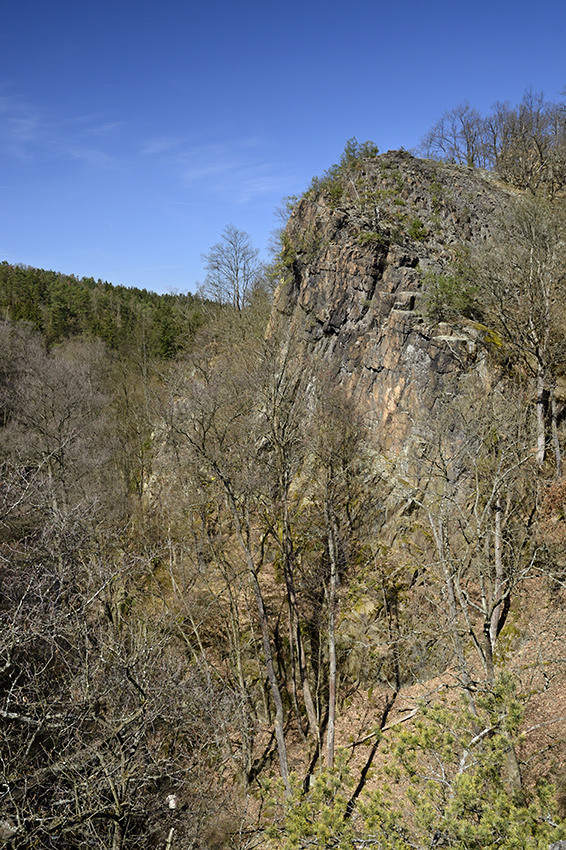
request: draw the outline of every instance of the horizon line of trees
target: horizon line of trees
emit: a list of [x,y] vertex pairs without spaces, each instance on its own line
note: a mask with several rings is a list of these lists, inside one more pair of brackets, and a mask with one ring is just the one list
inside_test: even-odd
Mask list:
[[14,322],[25,321],[42,334],[49,346],[60,344],[65,340],[81,335],[99,338],[112,350],[124,354],[135,348],[140,349],[146,358],[170,359],[186,348],[215,305],[203,295],[188,293],[168,293],[160,294],[144,289],[116,285],[89,277],[79,278],[73,275],[2,261],[0,265],[0,318]]

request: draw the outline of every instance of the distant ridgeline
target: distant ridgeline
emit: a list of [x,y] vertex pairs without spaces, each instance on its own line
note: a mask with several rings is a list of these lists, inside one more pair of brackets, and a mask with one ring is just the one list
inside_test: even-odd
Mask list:
[[90,278],[81,278],[18,264],[12,265],[4,261],[0,263],[0,318],[28,322],[44,335],[49,346],[79,334],[99,337],[111,348],[121,353],[143,348],[149,357],[172,358],[188,345],[198,327],[205,322],[205,308],[210,302],[191,294],[159,294],[142,289],[115,285]]

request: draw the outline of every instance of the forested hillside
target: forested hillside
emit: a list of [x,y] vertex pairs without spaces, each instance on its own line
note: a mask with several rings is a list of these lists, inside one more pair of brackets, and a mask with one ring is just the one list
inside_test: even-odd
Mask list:
[[[520,184],[501,173],[444,160],[425,160],[351,141],[339,161],[293,202],[277,259],[267,276],[246,236],[230,226],[207,256],[205,290],[215,303],[188,296],[160,296],[3,264],[0,341],[0,717],[1,723],[0,840],[8,848],[236,848],[455,848],[462,850],[545,848],[566,837],[565,486],[563,468],[566,351],[566,218],[561,184]],[[279,285],[272,305],[267,281],[276,275]]]
[[86,335],[99,338],[111,349],[125,355],[135,349],[144,350],[148,358],[170,358],[186,348],[198,327],[203,323],[206,304],[200,297],[189,294],[158,294],[144,290],[114,285],[90,278],[82,278],[20,265],[11,265],[4,261],[0,265],[0,313],[5,320],[27,322],[42,333],[49,345],[60,343],[73,336]]

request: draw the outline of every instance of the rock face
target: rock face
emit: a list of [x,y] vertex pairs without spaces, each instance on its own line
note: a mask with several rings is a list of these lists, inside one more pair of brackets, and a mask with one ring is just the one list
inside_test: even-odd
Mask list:
[[468,321],[434,323],[425,316],[423,294],[431,274],[447,272],[461,256],[497,241],[500,216],[512,194],[487,173],[436,162],[419,160],[404,152],[389,152],[364,164],[364,177],[346,184],[337,200],[324,191],[307,193],[294,209],[285,231],[286,278],[277,291],[270,331],[291,348],[294,357],[325,362],[355,400],[367,419],[381,463],[394,464],[398,476],[415,480],[418,445],[434,419],[438,400],[459,391],[462,381],[489,382],[481,326]]

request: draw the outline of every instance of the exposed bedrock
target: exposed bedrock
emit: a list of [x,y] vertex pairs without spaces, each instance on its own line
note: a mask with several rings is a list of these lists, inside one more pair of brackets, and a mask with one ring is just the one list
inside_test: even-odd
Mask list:
[[339,200],[329,200],[326,192],[311,192],[296,205],[285,231],[286,278],[277,291],[269,332],[282,348],[306,363],[324,361],[336,378],[356,400],[370,427],[377,462],[416,484],[420,443],[430,435],[439,404],[472,384],[480,392],[490,384],[487,349],[483,343],[484,328],[471,321],[432,323],[423,308],[423,293],[428,273],[444,273],[477,251],[496,243],[502,212],[512,193],[486,172],[417,159],[404,152],[389,152],[370,162],[362,185],[347,186]]

